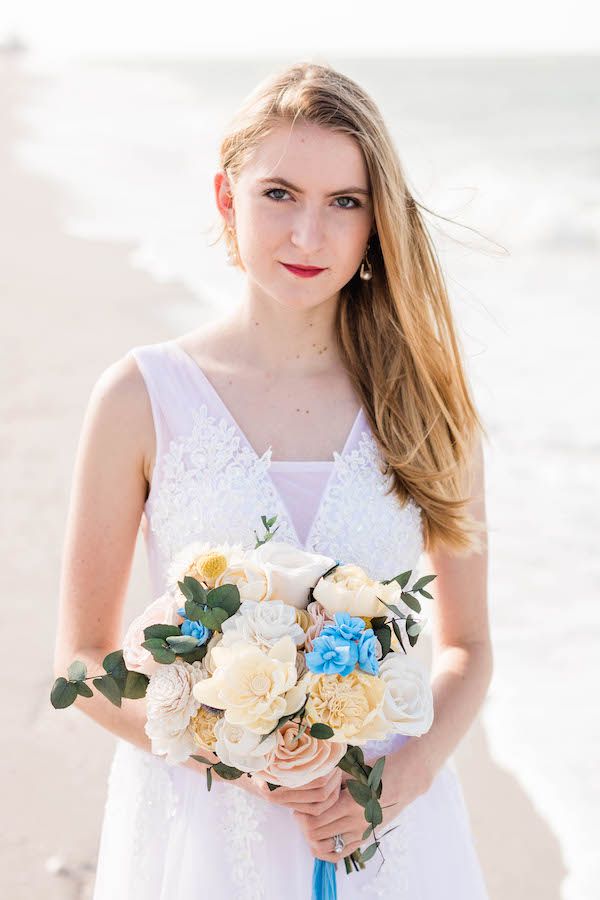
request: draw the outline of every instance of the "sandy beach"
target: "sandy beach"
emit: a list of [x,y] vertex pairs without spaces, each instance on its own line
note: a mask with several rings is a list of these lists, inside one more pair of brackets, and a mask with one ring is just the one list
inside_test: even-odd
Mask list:
[[[127,244],[68,237],[60,225],[64,196],[59,184],[26,171],[14,161],[13,144],[25,134],[16,114],[27,98],[30,83],[12,59],[0,59],[0,176],[1,278],[3,302],[2,369],[3,596],[2,614],[4,633],[15,628],[15,608],[27,628],[27,653],[21,641],[10,640],[4,654],[3,705],[8,711],[2,778],[6,826],[2,846],[1,894],[14,900],[90,900],[108,774],[115,738],[75,710],[56,713],[49,704],[62,541],[78,435],[91,387],[104,369],[133,346],[174,337],[170,313],[174,308],[196,310],[197,325],[204,319],[200,301],[179,281],[159,283],[130,264]],[[491,900],[559,900],[566,867],[559,839],[518,779],[494,760],[481,716],[458,747],[454,760],[463,789]],[[146,605],[149,587],[144,548],[140,532],[124,617]]]

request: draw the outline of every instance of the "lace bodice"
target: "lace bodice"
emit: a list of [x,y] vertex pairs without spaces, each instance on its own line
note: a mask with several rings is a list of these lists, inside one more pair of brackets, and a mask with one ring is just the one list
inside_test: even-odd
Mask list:
[[403,507],[393,494],[385,494],[390,482],[382,473],[382,458],[361,408],[342,451],[333,453],[333,464],[305,542],[300,540],[285,501],[270,474],[271,447],[259,456],[248,442],[228,410],[196,362],[174,340],[131,349],[145,380],[152,405],[156,437],[156,456],[150,492],[145,505],[143,527],[156,592],[162,590],[170,561],[182,546],[193,540],[240,542],[250,549],[263,532],[261,516],[277,515],[277,539],[363,567],[373,578],[382,579],[417,567],[423,548],[420,508],[411,500]]

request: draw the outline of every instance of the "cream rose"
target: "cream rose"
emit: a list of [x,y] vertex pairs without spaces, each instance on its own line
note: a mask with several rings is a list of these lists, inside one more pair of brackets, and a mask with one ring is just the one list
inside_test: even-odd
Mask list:
[[297,646],[303,645],[305,638],[305,634],[302,628],[296,621],[296,610],[289,605],[279,602],[262,603],[250,600],[246,600],[235,614],[225,621],[222,626],[223,636],[222,646],[228,646],[236,640],[242,639],[249,643],[255,644],[266,651],[285,635],[289,635]]
[[315,585],[321,576],[337,562],[330,557],[305,551],[285,542],[270,540],[249,552],[250,559],[264,570],[270,581],[270,593],[268,599],[282,602],[300,609],[306,609],[309,601],[309,589]]
[[154,661],[150,651],[141,646],[145,640],[144,629],[154,624],[178,625],[184,620],[178,615],[177,610],[181,605],[174,591],[168,590],[147,607],[139,616],[132,621],[127,630],[123,640],[123,655],[125,663],[128,669],[150,676],[164,666]]
[[380,582],[370,578],[362,568],[354,564],[339,565],[327,578],[321,578],[313,590],[313,597],[320,602],[322,606],[332,618],[336,612],[346,611],[353,616],[371,616],[390,615],[390,612],[377,596],[382,586]]
[[310,736],[305,730],[298,740],[299,722],[287,721],[276,734],[277,742],[271,760],[264,770],[256,774],[274,784],[290,787],[301,786],[330,773],[347,751],[347,744],[328,740],[319,740]]
[[215,727],[222,715],[212,712],[205,707],[201,705],[190,721],[190,728],[197,743],[202,748],[213,752],[215,747],[216,740]]
[[419,660],[409,655],[394,652],[388,654],[380,664],[379,676],[386,686],[381,713],[389,732],[413,736],[419,736],[430,730],[434,714],[432,692],[429,675]]
[[155,674],[151,676],[146,693],[146,703],[147,721],[145,725],[145,731],[152,743],[152,752],[161,755],[166,754],[166,762],[175,764],[188,758],[195,745],[194,735],[189,723],[200,705],[193,692],[194,685],[204,680],[207,676],[199,661],[192,664],[177,659],[172,664],[161,665]]
[[263,769],[270,761],[273,755],[277,740],[277,731],[261,742],[261,735],[251,731],[243,726],[229,723],[226,718],[222,716],[215,725],[215,732],[216,742],[214,751],[222,762],[246,772],[252,773]]
[[287,634],[266,652],[255,646],[239,639],[229,646],[217,645],[211,653],[216,667],[214,675],[195,685],[194,694],[197,701],[225,711],[225,718],[232,724],[241,725],[259,734],[266,734],[274,727],[282,716],[296,712],[303,704],[306,695],[297,685],[296,646]]
[[387,733],[384,723],[379,721],[378,715],[382,707],[385,690],[385,683],[377,677],[357,669],[346,676],[335,674],[320,674],[309,671],[300,679],[299,686],[309,695],[306,704],[305,719],[310,725],[319,722],[329,725],[335,734],[328,740],[355,743],[355,736],[360,736],[362,732],[369,728],[377,732],[380,738],[384,738]]

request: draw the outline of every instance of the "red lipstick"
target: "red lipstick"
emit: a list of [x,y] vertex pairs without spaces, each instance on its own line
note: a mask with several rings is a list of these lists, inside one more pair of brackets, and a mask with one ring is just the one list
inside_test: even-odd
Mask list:
[[283,263],[282,264],[287,270],[300,277],[307,278],[312,277],[319,274],[325,268],[292,265]]

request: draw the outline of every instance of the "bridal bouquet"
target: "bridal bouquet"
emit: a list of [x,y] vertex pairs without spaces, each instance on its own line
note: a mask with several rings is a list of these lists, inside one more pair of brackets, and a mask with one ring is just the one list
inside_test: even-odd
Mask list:
[[[78,695],[92,697],[88,679],[110,701],[120,707],[122,698],[147,698],[146,731],[153,750],[173,766],[191,757],[207,765],[207,789],[211,789],[211,769],[228,781],[244,776],[264,779],[270,789],[303,786],[339,767],[351,777],[345,784],[354,800],[364,808],[366,841],[372,831],[374,842],[344,858],[347,873],[364,866],[380,846],[374,830],[383,820],[380,801],[385,755],[369,766],[360,745],[399,734],[418,736],[429,730],[433,720],[433,700],[427,672],[406,650],[416,642],[426,620],[414,616],[422,610],[416,594],[431,598],[425,587],[436,575],[422,576],[408,589],[411,570],[384,581],[373,580],[362,568],[277,541],[271,529],[277,517],[262,517],[266,535],[249,551],[240,544],[191,543],[176,556],[169,568],[166,591],[129,625],[122,648],[105,656],[102,675],[88,678],[85,664],[76,660],[52,688],[51,701],[55,708],[69,707]],[[335,864],[316,859],[313,875],[313,897],[335,897]],[[220,762],[214,763],[200,755],[202,750],[214,753]]]

